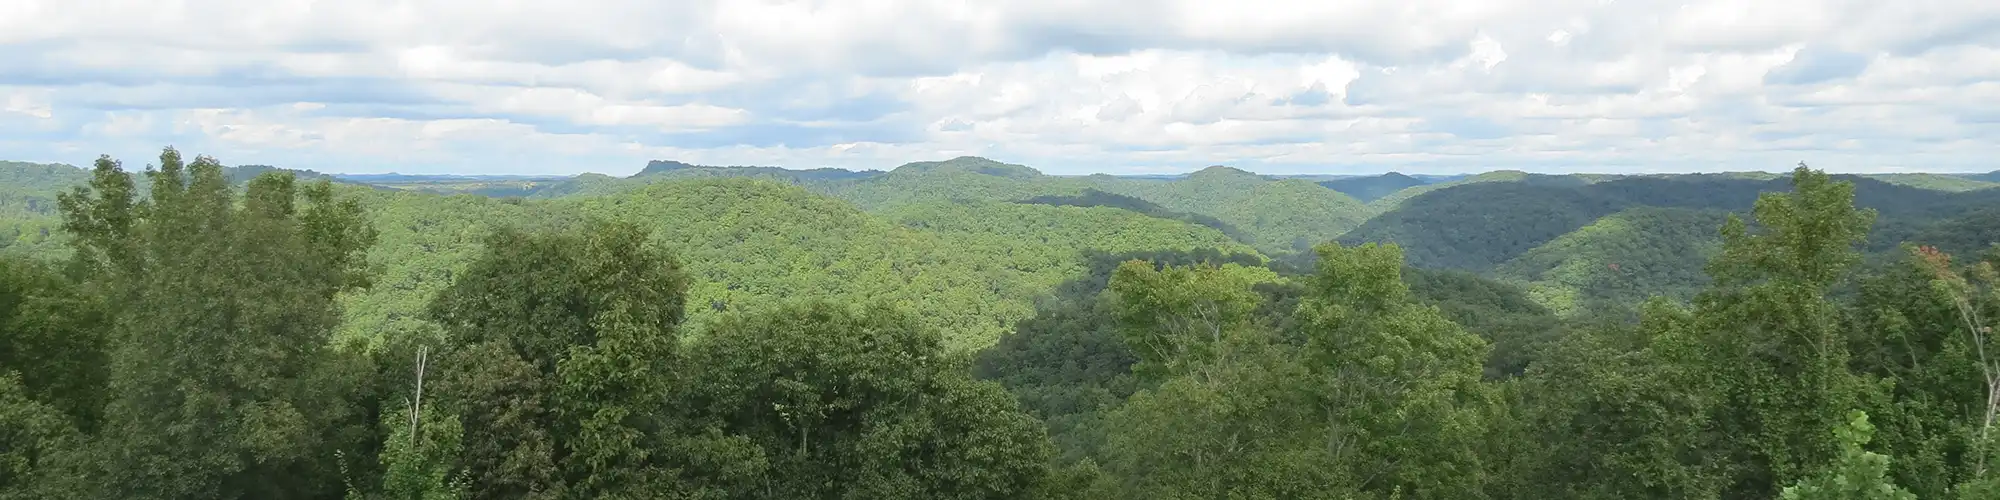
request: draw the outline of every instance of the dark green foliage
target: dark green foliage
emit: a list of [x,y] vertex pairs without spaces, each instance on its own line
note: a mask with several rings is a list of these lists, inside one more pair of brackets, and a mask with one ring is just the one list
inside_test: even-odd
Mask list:
[[1396,172],[1390,172],[1382,175],[1339,179],[1319,182],[1318,184],[1343,193],[1365,203],[1374,201],[1404,189],[1429,184],[1425,181]]
[[1521,434],[1513,438],[1525,442],[1517,498],[1623,499],[1628,498],[1714,498],[1722,490],[1724,457],[1712,451],[1717,440],[1729,438],[1713,431],[1710,413],[1717,402],[1700,359],[1700,344],[1692,337],[1690,313],[1661,300],[1647,303],[1638,326],[1615,325],[1576,330],[1552,345],[1543,360],[1530,366],[1522,387]]
[[104,295],[108,320],[109,400],[87,461],[71,473],[87,475],[92,497],[147,498],[290,498],[339,492],[331,450],[340,448],[363,416],[346,401],[342,356],[329,348],[329,337],[340,316],[333,296],[365,282],[359,271],[361,251],[373,241],[357,203],[335,199],[325,180],[299,190],[289,174],[270,173],[252,180],[238,202],[218,162],[203,156],[184,166],[177,151],[164,151],[158,170],[146,172],[152,187],[143,203],[135,198],[131,178],[109,157],[98,160],[89,189],[79,188],[61,198],[66,228],[76,237],[75,272],[86,281],[86,290]]
[[[996,346],[980,351],[972,368],[977,377],[999,382],[1018,397],[1025,408],[1046,423],[1065,463],[1100,454],[1104,433],[1102,416],[1145,384],[1129,373],[1137,358],[1119,336],[1112,313],[1101,294],[1107,289],[1112,273],[1123,263],[1135,260],[1150,262],[1159,267],[1201,264],[1255,266],[1264,261],[1252,254],[1225,254],[1212,250],[1168,252],[1091,253],[1086,274],[1057,287],[1055,295],[1038,303],[1036,315],[1017,324],[1013,333],[1003,336]],[[1267,322],[1291,312],[1260,311]]]
[[50,466],[57,456],[73,448],[80,437],[67,415],[58,409],[31,397],[19,381],[17,372],[0,372],[0,500],[26,500],[51,497],[61,490],[54,487],[63,471]]
[[[1343,243],[1394,242],[1404,246],[1413,265],[1484,272],[1609,214],[1633,207],[1660,207],[1746,211],[1762,193],[1787,190],[1788,178],[1761,179],[1721,174],[1688,175],[1629,177],[1584,184],[1578,181],[1535,181],[1533,176],[1524,176],[1516,182],[1465,182],[1417,195],[1340,238]],[[1851,176],[1835,176],[1853,185],[1855,204],[1882,214],[1877,228],[1894,231],[1899,227],[1963,215],[1975,210],[2000,205],[2000,190],[1942,192]]]
[[712,428],[747,441],[767,468],[731,496],[742,498],[830,499],[853,498],[916,499],[1022,498],[1042,480],[1051,451],[1043,430],[999,385],[970,378],[963,358],[947,352],[938,333],[882,306],[857,308],[815,303],[778,308],[764,313],[729,315],[690,347],[686,392],[675,400],[676,412],[687,415],[689,425]]
[[1620,200],[1573,188],[1522,183],[1478,183],[1435,191],[1408,200],[1403,208],[1380,215],[1339,239],[1349,245],[1367,242],[1395,243],[1404,248],[1411,264],[1420,267],[1446,268],[1484,272],[1535,247],[1584,226],[1625,206]]
[[630,498],[677,485],[675,471],[655,449],[669,423],[661,420],[676,359],[675,329],[683,318],[686,279],[676,261],[646,244],[646,233],[629,224],[594,224],[577,233],[498,232],[486,243],[487,252],[431,304],[428,315],[443,326],[450,346],[441,352],[436,383],[437,410],[457,416],[466,431],[462,460],[472,481],[474,498]]
[[1527,292],[1518,287],[1457,271],[1440,271],[1406,268],[1402,275],[1412,295],[1421,303],[1435,307],[1448,319],[1486,340],[1493,347],[1485,363],[1484,373],[1489,379],[1518,375],[1535,361],[1545,356],[1544,350],[1561,332],[1561,322],[1554,313],[1532,300]]
[[88,431],[94,430],[103,408],[107,378],[104,305],[39,263],[0,258],[0,370],[15,372],[17,388],[27,397],[61,411],[69,426]]

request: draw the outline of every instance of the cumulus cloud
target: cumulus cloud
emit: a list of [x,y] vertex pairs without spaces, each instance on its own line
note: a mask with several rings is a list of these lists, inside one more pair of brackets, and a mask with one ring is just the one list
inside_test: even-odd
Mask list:
[[332,171],[630,173],[656,157],[701,163],[886,168],[904,162],[976,153],[1062,173],[1183,171],[1219,163],[1272,172],[1531,170],[1618,171],[1781,169],[1801,159],[1843,170],[1993,170],[2000,126],[2000,3],[1971,0],[1772,0],[1389,0],[1352,2],[1031,0],[986,3],[909,0],[573,0],[562,2],[227,0],[12,0],[0,8],[0,158],[83,163],[100,152],[142,158],[167,143],[241,163],[264,163]]

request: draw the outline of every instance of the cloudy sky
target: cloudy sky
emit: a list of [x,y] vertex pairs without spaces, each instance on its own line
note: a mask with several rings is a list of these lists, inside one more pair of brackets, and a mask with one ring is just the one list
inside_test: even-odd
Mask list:
[[1053,173],[1179,172],[1219,163],[1265,173],[1456,172],[1511,168],[1553,172],[1780,170],[1800,161],[1838,171],[1989,171],[2000,167],[2000,2],[1989,0],[1397,0],[1383,1],[813,0],[0,0],[0,159],[86,163],[105,152],[139,165],[167,144],[236,164],[259,163],[334,172],[631,173],[653,158],[704,164],[871,168],[971,154],[1028,165]]

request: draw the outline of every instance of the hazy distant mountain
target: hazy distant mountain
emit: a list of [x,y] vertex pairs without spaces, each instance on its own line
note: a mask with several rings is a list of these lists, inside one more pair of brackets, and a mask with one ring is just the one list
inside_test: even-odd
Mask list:
[[455,182],[489,180],[535,180],[544,181],[568,179],[573,176],[553,175],[498,175],[476,174],[403,174],[391,172],[374,174],[332,174],[333,178],[352,182],[371,183]]
[[1423,180],[1395,172],[1390,172],[1382,175],[1331,180],[1323,181],[1318,184],[1349,195],[1363,202],[1370,202],[1406,188],[1428,184]]
[[861,179],[882,175],[886,173],[878,170],[855,171],[836,168],[819,168],[800,170],[763,166],[735,166],[723,167],[695,165],[677,161],[665,160],[648,161],[647,166],[632,177],[672,175],[700,177],[748,177],[785,178],[797,181],[831,181]]
[[1981,174],[1960,174],[1956,176],[1973,180],[1989,182],[2000,182],[2000,170]]

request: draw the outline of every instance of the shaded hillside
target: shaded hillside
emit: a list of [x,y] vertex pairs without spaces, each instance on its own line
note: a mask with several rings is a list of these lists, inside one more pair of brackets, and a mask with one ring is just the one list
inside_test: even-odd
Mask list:
[[[1758,180],[1732,174],[1685,175],[1629,177],[1588,184],[1537,181],[1538,176],[1526,177],[1520,182],[1481,182],[1450,186],[1412,198],[1341,238],[1344,243],[1395,242],[1405,247],[1411,265],[1484,272],[1533,248],[1595,221],[1599,217],[1631,207],[1647,206],[1722,210],[1740,212],[1749,210],[1761,193],[1788,190],[1788,178]],[[1955,217],[1983,207],[2000,206],[2000,190],[1981,190],[1953,193],[1923,189],[1855,176],[1837,176],[1840,180],[1854,182],[1856,205],[1878,211],[1877,230],[1892,231]]]
[[2000,181],[1978,179],[1952,175],[1919,173],[1899,173],[1897,174],[1876,174],[1862,175],[1864,177],[1899,185],[1931,190],[1953,192],[1959,192],[2000,187]]
[[1105,176],[1090,176],[1098,189],[1147,200],[1169,209],[1212,216],[1243,230],[1251,236],[1253,245],[1268,253],[1303,251],[1313,244],[1328,241],[1360,225],[1368,216],[1366,205],[1346,195],[1304,180],[1292,179],[1271,180],[1242,170],[1225,167],[1209,167],[1178,180],[1164,181],[1121,179]]
[[1686,300],[1709,283],[1703,266],[1720,246],[1719,230],[1727,212],[1677,208],[1637,207],[1612,214],[1532,249],[1494,268],[1493,275],[1525,285],[1535,301],[1559,313],[1570,314],[1611,304],[1636,304],[1653,295]]
[[2000,170],[1981,174],[1960,174],[1955,176],[1972,180],[1985,182],[2000,183]]
[[1872,234],[1867,248],[1876,252],[1894,252],[1897,246],[1905,242],[1920,245],[1934,246],[1948,253],[1959,255],[1973,255],[2000,241],[2000,204],[1970,210],[1953,217],[1902,224],[1878,224],[1876,233]]
[[1487,172],[1442,182],[1437,182],[1406,188],[1369,202],[1369,208],[1377,212],[1383,212],[1394,209],[1409,199],[1440,189],[1463,185],[1490,182],[1510,182],[1523,180],[1531,174],[1525,172],[1509,170]]
[[1442,189],[1411,198],[1398,209],[1379,215],[1339,239],[1349,245],[1367,242],[1395,243],[1403,247],[1408,264],[1419,267],[1459,269],[1481,273],[1526,251],[1619,210],[1627,204],[1623,200],[1572,187],[1509,182],[1488,182]]
[[1425,181],[1396,172],[1390,172],[1379,176],[1357,177],[1322,181],[1318,184],[1348,195],[1364,203],[1373,201],[1407,188],[1429,184]]
[[1154,217],[1181,221],[1213,228],[1240,242],[1249,242],[1251,237],[1232,225],[1210,216],[1199,214],[1169,210],[1154,203],[1134,197],[1115,194],[1093,189],[1086,189],[1081,195],[1073,196],[1046,195],[1019,201],[1019,203],[1064,206],[1087,207],[1107,207],[1127,210]]

